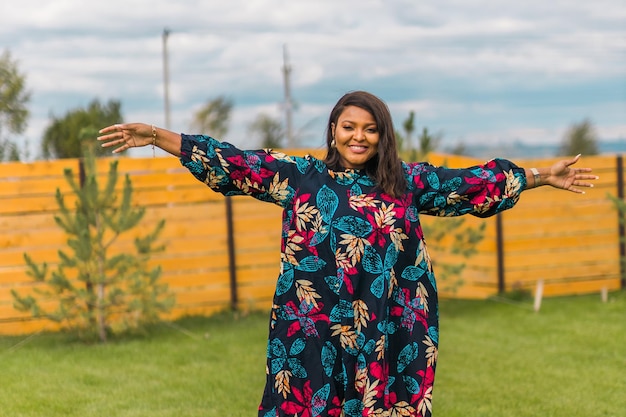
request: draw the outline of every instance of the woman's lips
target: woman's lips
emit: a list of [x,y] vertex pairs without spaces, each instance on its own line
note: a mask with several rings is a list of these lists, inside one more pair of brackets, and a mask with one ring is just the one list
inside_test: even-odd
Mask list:
[[357,145],[353,145],[349,146],[350,150],[355,153],[363,153],[367,152],[368,147]]

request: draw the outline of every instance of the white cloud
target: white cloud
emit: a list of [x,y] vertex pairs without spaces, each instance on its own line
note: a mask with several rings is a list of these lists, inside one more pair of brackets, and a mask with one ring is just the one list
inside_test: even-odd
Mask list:
[[[57,115],[95,99],[121,99],[127,119],[158,123],[163,117],[162,29],[172,29],[168,40],[173,130],[186,130],[193,111],[205,101],[222,94],[236,99],[232,133],[245,135],[243,127],[262,109],[278,108],[282,97],[282,47],[287,43],[291,62],[293,98],[301,105],[294,116],[299,123],[322,129],[329,109],[342,92],[358,88],[373,90],[388,102],[397,119],[414,109],[422,122],[449,132],[456,137],[504,137],[529,136],[547,138],[583,113],[599,120],[598,131],[612,137],[625,137],[623,120],[624,96],[615,92],[623,86],[623,71],[626,66],[626,7],[622,0],[597,0],[593,2],[572,2],[568,0],[487,1],[443,0],[425,3],[408,0],[319,0],[315,2],[296,0],[231,0],[227,2],[169,2],[162,0],[135,0],[131,1],[25,0],[0,4],[0,35],[27,77],[28,86],[33,92],[32,117],[27,135],[34,142],[42,135],[50,111]],[[586,96],[567,92],[584,87],[596,91],[592,101]],[[542,108],[527,109],[527,102]]]

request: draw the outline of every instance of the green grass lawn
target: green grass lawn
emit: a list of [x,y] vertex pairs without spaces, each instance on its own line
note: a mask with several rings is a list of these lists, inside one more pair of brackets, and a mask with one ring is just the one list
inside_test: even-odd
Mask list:
[[[86,346],[57,333],[30,337],[0,337],[0,417],[43,416],[47,417],[88,416],[204,416],[255,416],[264,384],[267,314],[259,313],[236,319],[230,313],[208,318],[191,318],[178,321],[173,326],[164,324],[151,328],[147,335],[101,345]],[[545,300],[540,313],[533,313],[530,302],[511,304],[489,301],[460,301],[444,300],[441,304],[441,330],[439,360],[434,396],[435,417],[576,416],[626,416],[626,293],[611,294],[609,303],[601,303],[599,295]]]

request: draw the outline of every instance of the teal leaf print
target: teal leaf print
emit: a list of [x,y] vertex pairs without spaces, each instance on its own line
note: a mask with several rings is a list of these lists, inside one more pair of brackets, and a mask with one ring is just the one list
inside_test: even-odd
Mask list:
[[413,378],[407,375],[403,376],[403,380],[406,386],[407,391],[412,394],[419,394],[420,390],[420,387],[418,382]]
[[384,263],[384,268],[387,272],[388,271],[393,268],[398,258],[398,252],[399,252],[396,247],[395,244],[391,243],[388,247],[386,253]]
[[441,195],[437,195],[435,198],[433,203],[434,207],[442,208],[446,206],[447,205],[447,201],[445,196]]
[[428,202],[435,199],[434,198],[437,196],[437,193],[433,192],[427,192],[420,197],[420,205],[423,206],[427,205]]
[[325,281],[328,285],[330,290],[334,292],[334,293],[338,295],[342,285],[342,280],[340,279],[336,276],[328,276],[324,278]]
[[286,350],[282,342],[276,338],[271,341],[270,347],[271,367],[271,372],[274,374],[278,373],[283,368],[286,358]]
[[332,375],[337,356],[337,349],[333,346],[331,342],[327,341],[322,348],[321,355],[321,359],[325,374],[329,377]]
[[396,333],[399,328],[398,324],[397,324],[394,322],[389,322],[387,328],[387,334],[391,334],[389,335]]
[[418,266],[407,266],[403,271],[401,275],[402,278],[411,281],[416,281],[422,276],[423,276],[426,271],[426,269],[422,267]]
[[428,335],[435,344],[438,344],[438,341],[439,333],[437,328],[433,326],[430,326],[428,329]]
[[439,178],[435,172],[431,172],[427,174],[427,180],[430,185],[433,189],[438,190],[440,187],[440,182]]
[[316,256],[308,256],[300,261],[298,265],[295,266],[295,269],[306,272],[314,272],[318,271],[323,268],[326,264],[326,262],[320,258]]
[[363,407],[361,400],[357,399],[348,400],[344,405],[343,409],[345,417],[362,417]]
[[302,365],[300,360],[296,358],[289,358],[288,361],[289,366],[294,376],[298,378],[305,378],[307,377],[307,373],[303,366]]
[[365,357],[362,353],[358,355],[356,363],[356,367],[359,371],[360,370],[366,369],[367,365],[365,358]]
[[451,192],[457,190],[462,184],[462,178],[458,177],[455,177],[451,179],[446,181],[442,184],[442,190],[446,192]]
[[356,338],[354,347],[352,346],[347,346],[344,348],[346,352],[353,356],[357,356],[360,352],[365,343],[365,336],[363,333],[359,332],[355,332],[356,334]]
[[320,415],[325,409],[327,404],[328,398],[330,391],[330,384],[327,383],[321,388],[313,394],[311,401],[312,409],[311,408],[312,417],[316,417]]
[[276,415],[276,407],[273,407],[272,409],[265,413],[263,417],[275,417]]
[[417,342],[413,342],[413,343],[404,347],[400,353],[397,360],[397,367],[398,373],[402,373],[406,367],[418,357],[419,350],[419,346]]
[[365,345],[363,349],[365,353],[369,354],[373,353],[376,346],[376,342],[372,339],[370,339]]
[[315,169],[319,172],[321,173],[325,171],[327,167],[326,166],[324,162],[316,159],[314,165]]
[[436,293],[437,289],[437,286],[435,276],[433,272],[428,270],[427,275],[432,286]]
[[334,214],[337,209],[339,203],[339,199],[335,192],[325,185],[324,185],[317,194],[316,201],[317,206],[323,219],[326,223],[330,223],[331,220]]
[[478,167],[471,170],[471,171],[477,178],[481,178],[486,179],[490,182],[496,182],[495,175],[491,170],[485,170],[484,168]]
[[291,347],[289,352],[290,356],[295,356],[302,352],[307,344],[303,338],[299,338],[294,341],[294,342]]
[[215,139],[207,136],[204,136],[207,140],[208,145],[206,151],[206,156],[209,158],[214,158],[217,154],[217,149],[220,148],[228,149],[229,147],[227,143],[221,143]]
[[351,302],[344,300],[340,300],[338,304],[333,308],[330,314],[329,318],[331,322],[341,322],[345,318],[354,316],[354,311]]
[[375,185],[374,181],[368,176],[366,175],[362,176],[360,176],[357,180],[357,182],[361,184],[366,186],[370,186],[370,187]]
[[364,249],[362,260],[363,269],[367,272],[374,274],[381,274],[383,271],[383,263],[379,254],[370,245],[366,245]]
[[384,277],[385,276],[381,275],[374,280],[370,286],[370,290],[373,295],[377,298],[381,299],[383,295],[386,287]]
[[405,217],[411,222],[417,222],[419,218],[418,210],[415,206],[411,206],[409,207],[408,207],[405,213]]
[[377,329],[384,334],[393,334],[397,331],[398,327],[394,322],[381,321],[377,326]]
[[371,233],[372,227],[370,223],[363,219],[352,216],[344,216],[337,219],[333,225],[336,228],[344,232],[352,235],[358,237],[365,237]]
[[351,187],[350,192],[350,196],[358,196],[363,194],[361,187],[357,184],[356,183]]
[[341,373],[335,376],[335,380],[343,385],[344,389],[344,391],[347,390],[348,382],[347,372],[346,369],[345,364],[342,364],[342,368]]
[[[357,332],[356,340],[356,344],[357,348],[359,351],[362,349],[366,342],[366,338],[364,334],[361,332]],[[358,354],[358,352],[354,354]]]
[[308,168],[310,164],[311,163],[307,160],[302,158],[297,158],[295,159],[297,168],[300,173],[304,174]]
[[445,196],[439,194],[439,193],[430,192],[423,195],[420,199],[420,204],[425,207],[430,202],[432,206],[436,207],[441,208],[445,207],[447,202]]
[[335,253],[337,249],[337,240],[336,234],[332,233],[334,234],[330,234],[329,244],[332,252]]
[[276,294],[280,296],[287,292],[291,288],[293,284],[294,278],[294,271],[292,265],[287,263],[283,263],[283,273],[279,277],[277,283],[276,290]]
[[310,245],[312,246],[316,246],[324,241],[327,236],[329,235],[328,230],[327,230],[323,232],[316,232],[311,240]]
[[196,176],[200,175],[204,170],[204,168],[203,164],[199,161],[192,161],[194,160],[187,162],[183,165],[190,170],[190,172]]

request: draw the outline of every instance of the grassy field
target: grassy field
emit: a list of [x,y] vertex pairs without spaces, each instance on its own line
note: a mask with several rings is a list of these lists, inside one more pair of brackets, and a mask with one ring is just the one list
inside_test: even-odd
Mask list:
[[[264,383],[267,315],[263,313],[238,318],[225,314],[210,318],[193,318],[156,326],[146,335],[100,345],[86,346],[57,334],[37,335],[27,339],[23,337],[0,337],[0,417],[134,416],[254,417]],[[434,398],[435,417],[614,416],[626,416],[626,293],[611,294],[608,303],[601,303],[599,295],[545,300],[540,313],[533,313],[530,302],[511,304],[492,301],[443,301],[441,305],[441,330],[439,360]]]

